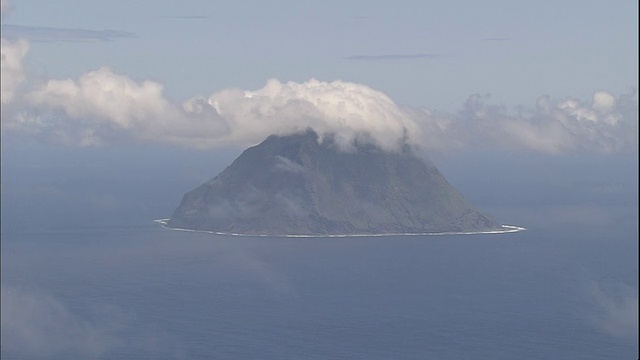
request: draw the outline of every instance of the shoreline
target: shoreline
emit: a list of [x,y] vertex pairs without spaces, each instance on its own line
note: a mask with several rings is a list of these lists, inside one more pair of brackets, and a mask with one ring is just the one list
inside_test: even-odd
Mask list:
[[152,221],[161,225],[164,229],[179,231],[207,233],[218,235],[236,236],[243,237],[269,237],[302,238],[334,238],[357,237],[373,237],[396,236],[434,236],[457,235],[470,235],[493,234],[500,234],[520,232],[526,230],[526,228],[512,225],[501,225],[501,229],[467,232],[449,232],[427,233],[398,233],[376,234],[350,234],[302,235],[304,234],[297,235],[293,234],[285,235],[248,234],[218,232],[207,230],[199,230],[179,228],[168,227],[167,224],[170,219],[158,219]]

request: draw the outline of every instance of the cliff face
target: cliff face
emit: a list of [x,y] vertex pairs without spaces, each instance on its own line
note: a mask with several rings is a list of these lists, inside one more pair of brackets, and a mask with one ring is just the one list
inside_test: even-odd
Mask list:
[[435,166],[415,156],[407,149],[398,153],[382,151],[370,145],[357,146],[350,152],[339,151],[330,139],[318,144],[316,133],[310,132],[281,137],[272,135],[260,144],[244,151],[235,161],[216,177],[185,195],[168,223],[169,227],[205,230],[228,233],[277,235],[297,234],[302,235],[353,234],[414,233],[487,230],[500,228],[494,220],[478,211],[450,186]]

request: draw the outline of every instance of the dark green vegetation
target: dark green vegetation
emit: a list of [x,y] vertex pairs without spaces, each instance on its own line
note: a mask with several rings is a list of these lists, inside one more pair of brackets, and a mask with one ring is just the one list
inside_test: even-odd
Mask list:
[[355,145],[353,151],[340,151],[330,138],[320,143],[314,131],[287,136],[271,136],[260,144],[244,151],[235,161],[216,177],[185,195],[168,223],[169,227],[214,231],[228,233],[278,235],[378,234],[409,233],[458,232],[493,230],[501,227],[492,218],[479,212],[452,188],[434,165],[418,157],[407,147],[397,152],[383,151],[371,145]]

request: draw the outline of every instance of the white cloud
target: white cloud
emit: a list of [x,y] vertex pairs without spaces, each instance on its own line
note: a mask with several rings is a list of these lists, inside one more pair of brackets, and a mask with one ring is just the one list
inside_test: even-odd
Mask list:
[[325,82],[313,79],[303,83],[288,82],[282,83],[275,79],[270,79],[263,88],[254,91],[226,90],[213,94],[207,101],[225,120],[231,130],[227,141],[238,142],[257,142],[271,134],[287,134],[311,127],[322,136],[335,132],[339,146],[347,149],[353,139],[370,140],[387,149],[395,148],[406,135],[411,143],[418,139],[421,133],[421,129],[412,117],[402,110],[386,95],[364,85],[341,81]]
[[[27,54],[29,46],[28,42],[24,40],[19,40],[14,42],[1,38],[1,80],[0,84],[1,88],[1,105],[8,104],[13,101],[20,85],[26,80],[23,66],[23,57]],[[4,13],[4,2],[2,3]]]
[[49,80],[37,86],[23,97],[24,109],[13,116],[3,116],[3,129],[29,133],[52,140],[73,145],[90,146],[137,140],[174,143],[196,147],[209,146],[211,141],[226,132],[226,126],[214,111],[206,111],[196,99],[182,106],[176,104],[165,97],[163,84],[151,81],[137,82],[126,76],[115,73],[109,68],[104,67],[83,75],[76,81],[71,79],[59,80]]
[[593,99],[593,104],[592,108],[596,111],[600,113],[605,114],[615,110],[616,103],[616,99],[612,95],[608,93],[603,91],[599,91],[594,94]]
[[10,42],[2,39],[2,103],[2,133],[20,133],[46,140],[81,146],[92,146],[131,141],[159,142],[201,148],[229,145],[252,146],[272,134],[284,135],[312,128],[323,137],[333,133],[342,149],[350,149],[353,140],[372,142],[386,149],[392,149],[405,142],[432,150],[446,150],[454,148],[499,147],[557,154],[580,151],[607,153],[630,150],[637,146],[637,104],[628,96],[616,97],[604,91],[597,91],[589,102],[571,98],[559,100],[541,96],[533,109],[514,114],[499,106],[488,104],[488,97],[472,95],[458,114],[438,114],[425,109],[399,107],[385,94],[364,85],[339,80],[328,82],[313,79],[300,83],[270,79],[262,88],[255,90],[226,89],[205,97],[194,97],[180,105],[164,96],[164,85],[153,81],[138,81],[105,67],[83,74],[77,79],[50,79],[24,90],[26,81],[22,64],[29,45],[26,41]]
[[589,103],[572,97],[558,101],[544,95],[538,99],[534,110],[527,114],[510,114],[502,107],[487,105],[484,98],[477,95],[470,97],[463,110],[458,116],[459,124],[467,127],[467,131],[475,145],[490,144],[516,149],[525,149],[554,154],[581,151],[608,153],[628,150],[637,147],[638,116],[637,111],[637,104],[631,100],[629,96],[622,96],[617,99],[612,95],[603,91],[597,91]]
[[133,127],[142,120],[149,118],[161,118],[165,113],[173,111],[172,106],[162,96],[163,88],[161,84],[145,80],[141,85],[126,76],[114,74],[109,68],[102,68],[83,75],[77,83],[71,79],[63,80],[51,80],[35,89],[28,97],[30,103],[40,106],[63,109],[67,115],[73,118],[80,118],[85,117],[101,119],[121,128],[129,128]]

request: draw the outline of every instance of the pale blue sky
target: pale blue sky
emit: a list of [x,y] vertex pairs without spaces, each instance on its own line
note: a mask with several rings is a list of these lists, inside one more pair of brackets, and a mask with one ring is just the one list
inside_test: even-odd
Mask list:
[[[436,1],[332,1],[312,2],[290,1],[48,1],[22,0],[11,2],[12,10],[3,16],[3,24],[54,28],[123,31],[136,36],[96,42],[32,42],[26,59],[37,73],[49,78],[77,78],[84,73],[106,65],[137,80],[151,79],[164,84],[169,98],[179,101],[231,87],[251,90],[261,88],[268,79],[302,82],[314,77],[323,81],[342,80],[365,84],[388,95],[399,105],[421,106],[449,112],[457,111],[472,93],[491,94],[492,103],[514,107],[518,105],[534,106],[537,97],[546,94],[559,99],[568,95],[587,100],[595,91],[603,90],[618,96],[638,86],[638,3],[634,1]],[[370,60],[347,59],[355,56],[384,57]]]

